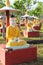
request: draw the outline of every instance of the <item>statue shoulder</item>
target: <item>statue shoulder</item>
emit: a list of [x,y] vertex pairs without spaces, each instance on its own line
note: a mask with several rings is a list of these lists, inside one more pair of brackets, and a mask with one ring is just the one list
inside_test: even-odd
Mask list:
[[9,26],[8,25],[7,30],[11,28],[11,26]]
[[15,28],[19,29],[19,28],[16,24]]

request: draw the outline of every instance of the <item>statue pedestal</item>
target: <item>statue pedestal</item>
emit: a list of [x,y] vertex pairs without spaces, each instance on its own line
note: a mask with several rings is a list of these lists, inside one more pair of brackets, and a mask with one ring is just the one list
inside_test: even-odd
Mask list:
[[35,30],[40,30],[41,28],[42,23],[40,23],[40,24],[33,27]]
[[26,37],[36,37],[40,35],[40,32],[36,31],[28,32],[27,31],[28,30],[23,31],[23,35]]
[[4,46],[0,45],[0,59],[3,65],[14,65],[20,63],[33,61],[37,60],[37,47],[30,47],[22,49],[15,50],[11,50],[5,49],[5,46],[4,48],[5,44]]

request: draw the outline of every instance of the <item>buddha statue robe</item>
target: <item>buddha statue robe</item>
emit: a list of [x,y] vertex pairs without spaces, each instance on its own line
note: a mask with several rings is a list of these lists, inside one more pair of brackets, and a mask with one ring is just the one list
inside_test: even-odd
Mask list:
[[6,33],[6,37],[8,40],[7,46],[21,46],[26,44],[26,41],[22,40],[21,37],[19,28],[15,25],[14,27],[10,26],[7,27]]

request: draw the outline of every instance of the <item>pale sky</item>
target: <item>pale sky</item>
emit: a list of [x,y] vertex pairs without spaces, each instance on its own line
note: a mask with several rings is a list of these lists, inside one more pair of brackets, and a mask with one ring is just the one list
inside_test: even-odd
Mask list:
[[14,0],[10,0],[10,4],[13,4]]

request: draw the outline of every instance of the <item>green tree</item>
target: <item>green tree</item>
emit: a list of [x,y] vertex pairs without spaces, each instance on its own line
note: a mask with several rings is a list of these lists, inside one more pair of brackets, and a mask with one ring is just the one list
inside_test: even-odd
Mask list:
[[33,0],[33,4],[36,4],[38,2],[35,0]]
[[0,0],[0,8],[3,8],[1,7],[5,6],[5,1],[4,0]]
[[[13,4],[13,7],[17,9],[20,9],[21,12],[20,13],[20,15],[25,14],[26,10],[28,10],[28,12],[30,15],[34,15],[40,17],[43,13],[43,2],[39,2],[35,0],[31,1],[33,0],[15,0]],[[32,6],[32,1],[34,6],[34,4],[38,4],[36,8],[33,10],[29,10],[29,7]],[[17,13],[18,14],[19,16],[19,13]]]
[[43,7],[42,2],[38,2],[38,3],[37,7],[33,10],[29,12],[31,14],[29,15],[34,15],[40,17],[42,15],[43,11]]
[[21,14],[25,14],[26,8],[26,7],[30,5],[31,1],[32,0],[15,0],[13,6],[14,8],[19,9],[20,9],[21,13]]

